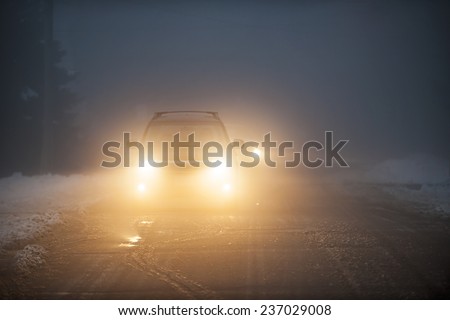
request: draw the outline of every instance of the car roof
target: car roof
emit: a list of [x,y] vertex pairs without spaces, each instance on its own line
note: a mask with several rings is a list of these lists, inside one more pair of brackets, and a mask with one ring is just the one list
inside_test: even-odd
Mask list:
[[219,117],[218,112],[206,111],[168,111],[166,112],[156,112],[153,117],[152,121],[170,122],[177,121],[196,121],[221,122]]
[[156,112],[151,120],[148,124],[144,132],[144,138],[147,133],[150,127],[155,126],[164,126],[170,124],[182,124],[191,123],[196,125],[201,124],[213,124],[216,126],[220,127],[224,134],[226,140],[229,141],[229,137],[225,127],[223,123],[219,117],[218,112],[206,111],[168,111],[166,112]]

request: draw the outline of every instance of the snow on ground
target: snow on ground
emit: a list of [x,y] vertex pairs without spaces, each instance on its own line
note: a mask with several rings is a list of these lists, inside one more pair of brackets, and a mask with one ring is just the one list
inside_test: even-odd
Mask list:
[[41,246],[36,244],[27,245],[21,250],[16,253],[15,258],[15,265],[19,271],[24,273],[28,273],[34,268],[45,263],[45,257],[47,253],[47,250]]
[[[429,155],[419,154],[400,159],[392,159],[384,161],[368,169],[348,175],[346,181],[354,183],[376,185],[387,193],[402,201],[408,202],[419,207],[426,212],[431,212],[449,216],[450,214],[450,165],[449,161]],[[342,180],[343,174],[339,179]]]
[[41,235],[53,225],[61,222],[60,212],[48,210],[43,212],[29,213],[16,213],[0,214],[0,249],[13,242],[19,240],[30,240],[37,236]]
[[450,216],[450,181],[441,183],[435,184],[424,184],[416,186],[400,185],[395,185],[383,186],[383,190],[400,200],[405,201],[419,205],[422,210],[426,212],[430,212]]
[[0,179],[0,249],[18,240],[30,240],[44,233],[53,225],[61,222],[61,212],[69,211],[74,212],[81,212],[89,206],[106,195],[98,190],[106,190],[102,187],[106,182],[104,178],[97,175],[73,175],[69,176],[53,175],[47,175],[28,177],[14,173],[11,177]]

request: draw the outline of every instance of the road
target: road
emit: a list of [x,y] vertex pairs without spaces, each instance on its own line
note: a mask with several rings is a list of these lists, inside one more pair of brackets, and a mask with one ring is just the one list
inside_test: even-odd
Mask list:
[[244,212],[200,213],[186,212],[141,212],[137,215],[124,207],[111,205],[111,200],[99,203],[83,214],[66,214],[65,222],[56,226],[47,235],[35,241],[47,249],[46,263],[25,274],[15,272],[7,258],[1,260],[1,293],[3,298],[74,299],[360,299],[384,299],[450,298],[450,220],[424,214],[375,192],[372,197],[358,197],[331,186],[318,185],[303,191],[295,203],[286,202],[268,209],[255,208]]

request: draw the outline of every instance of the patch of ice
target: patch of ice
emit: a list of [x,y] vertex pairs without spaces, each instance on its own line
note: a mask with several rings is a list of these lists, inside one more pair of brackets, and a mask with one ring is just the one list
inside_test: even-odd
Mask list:
[[45,263],[45,257],[47,253],[47,250],[41,246],[36,244],[32,244],[26,246],[21,250],[16,253],[15,258],[15,265],[17,269],[21,272],[25,273],[29,273],[32,269],[37,267]]

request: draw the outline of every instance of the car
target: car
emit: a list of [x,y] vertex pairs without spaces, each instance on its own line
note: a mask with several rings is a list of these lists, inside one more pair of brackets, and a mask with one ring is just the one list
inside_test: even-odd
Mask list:
[[[146,127],[141,141],[143,145],[147,147],[147,157],[144,162],[139,163],[135,185],[137,202],[147,208],[160,209],[175,209],[182,210],[196,208],[218,209],[234,207],[237,202],[237,196],[239,192],[239,171],[233,156],[227,161],[227,147],[232,144],[225,127],[217,112],[203,111],[169,111],[167,112],[156,112]],[[186,147],[180,147],[176,153],[175,140],[185,144],[190,139],[195,140],[197,147],[190,150]],[[235,141],[234,146],[240,145]],[[205,150],[205,145],[210,147]],[[205,154],[207,150],[211,154]],[[222,148],[222,152],[217,151]]]

